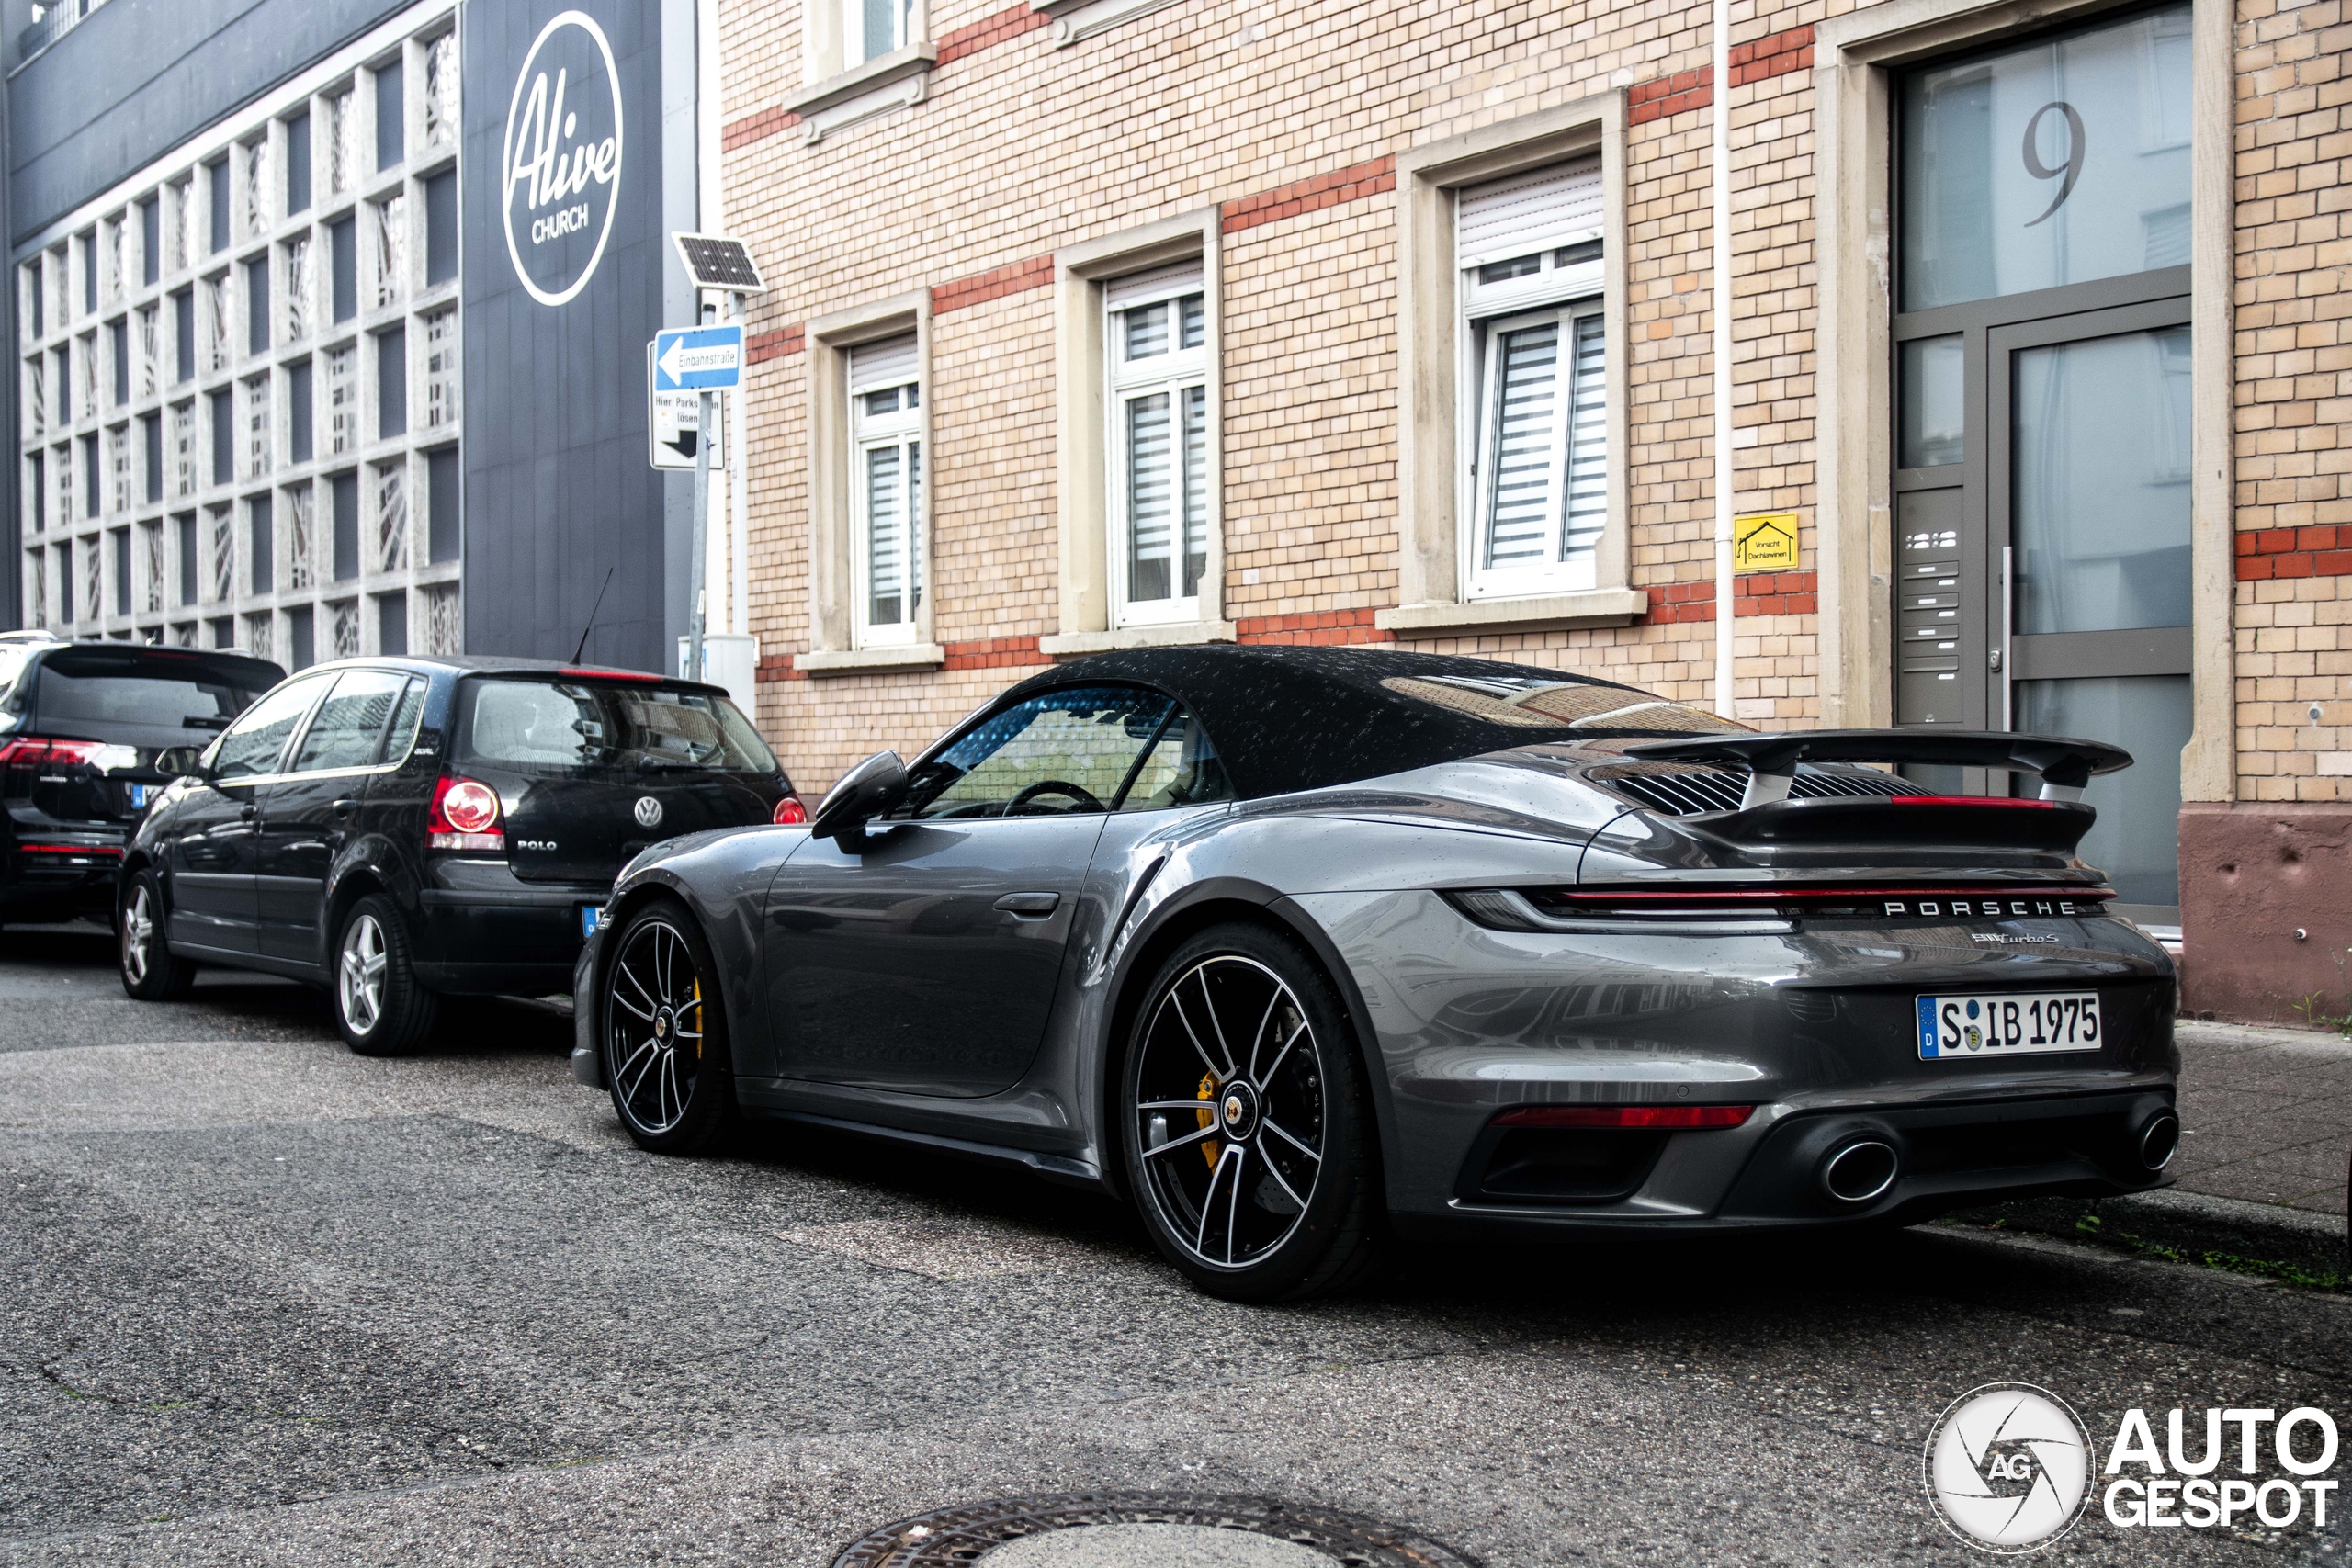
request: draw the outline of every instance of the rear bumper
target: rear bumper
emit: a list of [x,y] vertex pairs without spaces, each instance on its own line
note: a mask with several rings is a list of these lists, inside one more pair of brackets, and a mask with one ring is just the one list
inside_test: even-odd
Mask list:
[[500,862],[450,860],[432,866],[433,884],[419,890],[420,915],[413,946],[418,977],[433,990],[454,994],[555,995],[571,992],[574,962],[583,943],[582,909],[601,907],[609,894],[609,886],[526,883]]
[[12,820],[9,840],[0,851],[0,911],[22,919],[28,913],[53,912],[60,918],[112,909],[129,830],[125,828],[94,825],[50,826],[18,818]]

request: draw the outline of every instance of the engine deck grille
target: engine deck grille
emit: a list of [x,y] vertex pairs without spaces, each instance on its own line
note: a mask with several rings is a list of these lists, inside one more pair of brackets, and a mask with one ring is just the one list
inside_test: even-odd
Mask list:
[[[1675,816],[1738,810],[1748,775],[1736,770],[1632,764],[1594,770],[1589,776],[1598,784],[1656,811]],[[1876,772],[1835,773],[1800,770],[1792,783],[1791,798],[1804,799],[1905,795],[1929,793],[1905,780]]]

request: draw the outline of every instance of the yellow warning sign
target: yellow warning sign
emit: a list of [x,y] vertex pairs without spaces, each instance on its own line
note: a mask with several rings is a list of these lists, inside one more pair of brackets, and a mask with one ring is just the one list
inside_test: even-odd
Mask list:
[[1742,516],[1735,519],[1734,568],[1737,573],[1792,570],[1798,565],[1798,518],[1795,513],[1773,513]]

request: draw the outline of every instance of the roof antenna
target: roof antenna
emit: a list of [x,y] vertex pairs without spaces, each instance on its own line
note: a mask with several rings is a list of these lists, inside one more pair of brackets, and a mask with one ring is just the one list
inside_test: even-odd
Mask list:
[[603,597],[608,589],[616,569],[608,568],[607,575],[592,607],[591,615],[582,635],[571,663],[577,665],[584,653],[585,644],[594,627]]

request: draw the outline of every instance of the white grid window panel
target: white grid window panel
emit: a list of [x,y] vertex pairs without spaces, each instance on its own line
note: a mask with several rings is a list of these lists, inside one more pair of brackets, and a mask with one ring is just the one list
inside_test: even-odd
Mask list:
[[[325,572],[324,482],[358,466],[363,533],[358,580],[334,586],[363,639],[373,637],[375,601],[402,592],[415,604],[414,636],[460,647],[458,567],[427,560],[414,537],[420,448],[447,443],[461,426],[462,355],[455,280],[421,288],[421,171],[446,163],[462,135],[462,74],[446,9],[403,43],[404,73],[377,73],[384,39],[318,67],[243,111],[236,138],[208,132],[126,180],[75,220],[74,234],[21,258],[18,266],[19,457],[28,514],[49,525],[25,557],[26,609],[101,636],[211,643],[215,621],[228,615],[248,644],[288,610],[309,609],[325,658],[336,609],[320,597]],[[425,388],[406,436],[377,439],[374,381],[355,344],[403,326]],[[263,494],[274,496],[279,570],[217,570],[213,519],[243,517]],[[329,225],[349,218],[358,225],[358,320],[327,321]],[[297,365],[310,361],[316,425],[301,463],[276,439]],[[316,199],[287,213],[288,153],[279,141],[307,118],[316,133]],[[387,107],[413,127],[402,163],[377,168],[372,94],[397,80],[408,101]],[[196,513],[194,581],[202,615],[180,605],[180,523]],[[247,322],[247,265],[268,265],[270,320]],[[120,545],[110,533],[129,529],[130,593],[115,582]],[[215,202],[229,218],[233,251],[213,248]],[[233,460],[220,473],[212,461],[216,434]],[[167,561],[158,575],[147,553],[157,537]],[[128,365],[117,366],[109,347],[120,329]],[[148,204],[153,203],[156,254],[147,254]],[[214,433],[209,412],[218,406],[232,428]],[[96,279],[95,309],[85,299],[85,274]],[[229,555],[246,549],[240,521]],[[270,348],[248,355],[266,328]]]
[[46,548],[37,548],[28,553],[27,559],[26,587],[29,610],[28,624],[36,628],[44,628],[50,625]]
[[356,658],[361,652],[360,607],[356,600],[345,600],[333,604],[331,613],[333,657],[336,659]]
[[427,652],[433,656],[453,655],[461,651],[462,638],[460,590],[455,583],[426,589],[426,610]]
[[144,610],[150,613],[161,612],[164,607],[165,586],[168,581],[164,543],[164,524],[158,518],[141,525],[141,555],[144,565]]
[[288,528],[288,589],[297,592],[311,589],[317,584],[317,546],[315,522],[315,491],[308,483],[287,492]]
[[244,648],[256,658],[269,660],[274,658],[274,615],[268,612],[248,614],[244,618]]
[[232,507],[223,505],[210,508],[208,514],[208,531],[211,569],[209,604],[228,604],[235,597],[236,566],[235,536]]
[[409,563],[409,509],[404,462],[379,466],[373,476],[374,504],[379,571],[392,572],[404,570]]

